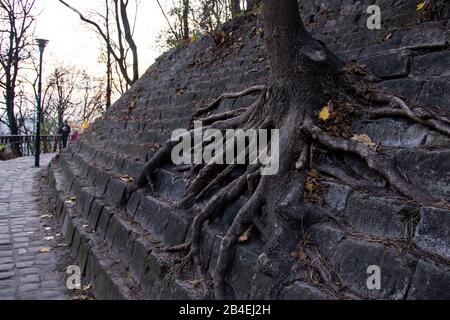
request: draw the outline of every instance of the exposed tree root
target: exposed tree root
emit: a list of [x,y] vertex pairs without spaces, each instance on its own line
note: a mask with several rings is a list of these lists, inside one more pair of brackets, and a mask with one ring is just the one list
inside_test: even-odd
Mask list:
[[439,200],[430,195],[426,195],[414,188],[402,178],[392,163],[382,155],[378,154],[369,147],[361,143],[331,136],[321,129],[313,124],[312,121],[306,121],[304,127],[312,136],[312,137],[323,145],[334,150],[348,152],[356,154],[366,161],[368,166],[380,174],[387,180],[389,184],[404,196],[410,199],[423,204],[429,204]]
[[200,255],[200,250],[202,234],[202,229],[203,223],[223,210],[227,203],[232,202],[241,196],[247,186],[247,175],[257,168],[249,169],[247,174],[242,175],[236,179],[227,187],[221,190],[207,203],[206,207],[197,214],[194,219],[191,227],[187,242],[180,245],[165,248],[164,250],[170,252],[190,250],[189,252],[183,260],[179,267],[179,271],[183,268],[192,260],[197,264],[199,263]]
[[[200,119],[206,126],[224,131],[228,129],[261,129],[272,128],[279,129],[280,137],[279,173],[274,176],[262,176],[259,165],[216,164],[194,165],[186,176],[189,182],[186,194],[179,204],[181,208],[192,209],[194,216],[185,244],[162,248],[168,252],[184,252],[184,257],[178,260],[177,271],[181,272],[193,262],[198,272],[202,272],[201,250],[204,224],[223,214],[227,205],[245,195],[248,199],[238,212],[222,239],[213,275],[214,294],[217,299],[229,298],[226,277],[234,252],[233,247],[243,235],[249,232],[259,233],[265,245],[257,261],[258,269],[280,283],[285,283],[294,264],[299,262],[291,256],[299,244],[304,244],[305,265],[314,269],[316,282],[335,292],[340,290],[335,281],[336,275],[332,273],[305,238],[305,231],[318,222],[333,221],[340,224],[330,213],[308,202],[304,196],[305,184],[307,180],[307,168],[311,169],[315,142],[327,149],[354,154],[366,162],[368,166],[386,180],[390,186],[404,196],[425,206],[439,200],[414,188],[404,179],[390,160],[362,143],[335,136],[318,126],[314,120],[322,105],[334,97],[345,98],[352,102],[356,99],[347,94],[353,85],[347,76],[341,73],[342,65],[327,49],[310,38],[303,28],[297,30],[284,39],[287,30],[281,29],[267,35],[269,53],[272,57],[271,66],[272,78],[269,86],[261,85],[251,87],[238,93],[225,93],[205,107],[200,109],[192,116],[193,121],[217,108],[224,99],[233,99],[260,92],[259,97],[250,107],[206,116]],[[400,98],[376,92],[373,96],[373,103],[384,106],[361,111],[373,116],[402,116],[427,126],[439,132],[449,135],[448,119],[424,112],[420,113],[412,109]],[[136,183],[127,190],[128,194],[140,188],[152,186],[152,176],[157,169],[170,160],[171,150],[179,141],[169,140],[163,146],[145,166]],[[355,185],[361,185],[360,180],[325,167],[333,175],[343,177]],[[292,50],[276,51],[283,41],[296,44]],[[299,9],[293,1],[294,10],[285,9],[282,19]],[[278,8],[277,3],[268,1],[271,6],[271,13]],[[192,137],[196,133],[192,129],[188,134]],[[299,40],[298,30],[303,34]]]
[[218,259],[213,279],[215,291],[215,297],[222,300],[226,298],[225,279],[225,275],[231,256],[231,248],[237,240],[246,230],[246,229],[252,221],[252,217],[257,213],[261,206],[263,201],[263,196],[262,192],[265,180],[264,176],[259,186],[246,204],[241,208],[222,241],[220,247]]
[[191,118],[195,119],[204,114],[218,107],[221,101],[229,99],[235,99],[258,92],[264,91],[268,88],[264,85],[257,85],[245,89],[245,90],[239,92],[227,93],[222,94],[221,96],[205,107],[199,109]]
[[367,115],[370,117],[402,117],[407,118],[414,122],[424,125],[440,133],[450,136],[450,118],[440,116],[435,112],[430,112],[422,108],[417,108],[414,110],[401,98],[397,96],[388,94],[371,89],[367,87],[361,88],[354,86],[352,87],[359,96],[370,99],[371,104],[378,102],[382,104],[389,104],[389,107],[372,107],[368,109],[358,108],[355,112],[361,115]]
[[219,114],[215,114],[208,117],[199,119],[203,124],[204,125],[209,125],[217,121],[222,120],[227,120],[238,116],[244,112],[247,108],[240,108],[235,110]]
[[435,114],[425,113],[419,114],[415,112],[407,105],[405,101],[398,97],[381,93],[377,93],[375,96],[379,101],[383,101],[388,102],[399,107],[401,109],[393,109],[387,108],[370,110],[369,112],[371,115],[375,115],[379,116],[388,115],[392,116],[393,115],[403,116],[408,118],[413,121],[429,127],[437,131],[446,135],[450,136],[450,131],[449,120],[439,116]]

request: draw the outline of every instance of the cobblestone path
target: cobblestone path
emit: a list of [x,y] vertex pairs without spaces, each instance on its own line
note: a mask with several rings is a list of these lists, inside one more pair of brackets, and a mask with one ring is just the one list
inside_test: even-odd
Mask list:
[[8,161],[0,162],[0,300],[9,299],[69,299],[62,272],[57,270],[57,255],[54,251],[47,252],[51,246],[48,236],[49,227],[45,226],[44,220],[41,216],[45,214],[39,210],[39,188],[37,180],[39,174],[54,155],[44,155],[41,159],[41,170],[33,167],[34,157],[26,157]]

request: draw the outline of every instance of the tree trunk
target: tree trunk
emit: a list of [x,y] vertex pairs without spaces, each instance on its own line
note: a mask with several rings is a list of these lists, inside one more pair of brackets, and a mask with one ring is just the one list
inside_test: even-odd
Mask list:
[[247,10],[251,10],[255,8],[255,6],[257,6],[260,2],[261,4],[261,0],[247,0]]
[[[106,70],[106,110],[107,110],[111,107],[112,93],[112,70],[111,51],[111,47],[108,45],[106,45]],[[106,12],[105,19],[106,31],[107,43],[111,43],[110,27],[109,25],[110,21],[109,17],[110,17],[109,5],[108,0],[105,0],[105,4]]]
[[[15,98],[14,100],[15,93],[13,88],[8,87],[5,92],[6,108],[7,112],[8,124],[9,129],[12,136],[19,136],[19,131],[17,121],[14,111],[14,104]],[[21,157],[21,149],[19,143],[19,138],[13,138],[11,141],[11,146],[12,152],[15,157]]]
[[136,82],[139,78],[139,66],[138,53],[138,49],[133,37],[133,32],[129,22],[127,9],[128,1],[120,0],[120,6],[121,18],[123,26],[124,37],[127,42],[132,53],[132,64],[133,76],[129,84],[130,86]]
[[189,19],[190,1],[188,0],[183,0],[183,11],[182,15],[183,27],[183,38],[184,40],[188,40],[189,38]]
[[232,17],[234,18],[241,12],[240,1],[241,0],[231,0],[231,7]]

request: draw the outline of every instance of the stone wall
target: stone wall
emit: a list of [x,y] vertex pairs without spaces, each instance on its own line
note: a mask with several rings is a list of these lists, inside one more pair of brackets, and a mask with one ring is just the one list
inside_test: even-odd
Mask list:
[[[139,80],[102,118],[98,119],[78,143],[69,147],[49,168],[50,181],[56,213],[74,255],[92,283],[97,297],[115,299],[161,299],[206,298],[192,279],[176,278],[170,270],[172,256],[157,251],[158,246],[183,242],[192,218],[188,213],[173,207],[186,190],[183,174],[168,166],[156,171],[156,196],[143,190],[134,194],[125,207],[120,206],[129,178],[136,178],[145,163],[175,129],[188,127],[194,111],[225,92],[237,91],[253,85],[266,83],[269,68],[261,36],[261,20],[248,15],[226,25],[225,30],[230,37],[223,45],[214,45],[212,38],[202,38],[195,44],[173,50],[161,57]],[[413,299],[450,298],[450,210],[419,207],[387,191],[382,180],[362,164],[359,168],[351,168],[368,187],[360,190],[331,177],[324,182],[327,207],[338,216],[346,218],[352,226],[351,232],[327,223],[316,225],[309,233],[323,259],[342,279],[343,291],[356,298]],[[449,5],[445,4],[437,20],[418,23],[417,1],[352,1],[348,0],[328,1],[313,0],[302,6],[302,17],[314,36],[324,42],[343,59],[367,66],[377,77],[376,85],[381,89],[392,92],[407,99],[409,103],[434,107],[437,112],[450,113]],[[376,121],[354,123],[354,133],[367,133],[383,147],[405,177],[423,190],[449,197],[450,193],[450,140],[422,126],[402,119],[381,118]],[[325,288],[307,281],[294,281],[274,296],[266,296],[274,280],[256,270],[256,262],[262,243],[257,240],[237,246],[227,282],[237,299],[324,299],[333,298]],[[241,201],[229,205],[223,220],[213,221],[204,230],[202,255],[203,267],[211,273],[215,264],[224,224],[235,213]],[[366,29],[367,6],[375,3],[382,8],[383,20],[382,29],[373,31]],[[382,289],[374,292],[366,288],[367,265],[382,265]],[[221,102],[218,112],[250,105],[255,96]],[[342,157],[342,170],[348,170],[348,158]],[[318,165],[325,165],[327,159],[317,159]]]

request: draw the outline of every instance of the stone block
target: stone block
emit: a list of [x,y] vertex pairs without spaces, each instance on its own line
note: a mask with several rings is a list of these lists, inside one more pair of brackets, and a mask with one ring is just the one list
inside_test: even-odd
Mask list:
[[402,51],[403,52],[398,52],[382,54],[377,56],[368,57],[358,61],[358,64],[364,65],[368,67],[377,77],[382,78],[391,78],[405,76],[409,73],[410,52]]
[[183,242],[186,236],[188,225],[187,219],[182,216],[180,212],[164,203],[150,196],[146,196],[143,200],[142,205],[136,214],[135,218],[145,226],[154,231],[157,235],[162,237],[168,244],[175,245]]
[[419,103],[425,106],[432,106],[439,107],[446,111],[446,112],[450,112],[450,81],[433,80],[425,82],[423,86],[419,96],[418,103]]
[[450,150],[439,150],[421,149],[417,148],[415,149],[404,149],[391,154],[394,160],[398,169],[407,178],[410,183],[427,194],[432,194],[438,196],[450,198],[450,160]]
[[378,197],[373,197],[366,194],[358,193],[354,193],[349,197],[347,207],[341,216],[351,223],[355,229],[366,234],[373,236],[392,238],[405,238],[406,223],[414,207],[406,203],[386,198]]
[[[375,299],[383,299],[396,300],[405,298],[413,275],[414,265],[414,260],[409,256],[387,248],[379,244],[359,242],[352,240],[345,240],[340,244],[332,263],[336,271],[343,280],[343,284],[359,294],[365,295]],[[368,267],[373,265],[378,266],[381,271],[381,290],[369,290],[367,286],[367,281],[370,275],[367,273]]]
[[450,300],[450,270],[438,267],[432,262],[420,260],[417,265],[416,269],[407,298],[409,300]]
[[399,147],[421,147],[426,141],[427,137],[430,132],[428,128],[421,125],[413,123],[409,121],[401,119],[383,118],[379,119],[374,119],[370,121],[357,121],[353,123],[353,129],[355,133],[364,133],[370,136],[372,140],[384,147],[394,148]]
[[325,182],[323,185],[325,192],[325,203],[333,209],[339,212],[343,211],[346,207],[348,198],[351,190],[351,188],[347,186],[329,182]]
[[318,289],[300,281],[297,281],[283,288],[280,292],[277,298],[281,300],[325,300],[330,299],[328,295]]
[[411,73],[417,76],[450,76],[450,51],[444,51],[442,52],[435,52],[418,57],[414,58],[411,65]]
[[417,227],[414,241],[422,250],[439,255],[447,259],[450,259],[450,210],[439,209],[435,208],[426,207],[421,209],[421,219]]
[[119,207],[121,204],[127,185],[126,183],[120,180],[113,178],[111,178],[108,184],[106,192],[106,197],[108,201],[108,205],[109,204],[115,207]]

